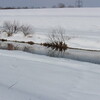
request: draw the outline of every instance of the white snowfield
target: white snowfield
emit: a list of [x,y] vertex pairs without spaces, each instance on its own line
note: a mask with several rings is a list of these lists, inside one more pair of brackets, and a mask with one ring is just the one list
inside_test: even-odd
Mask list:
[[4,10],[0,10],[0,26],[2,26],[5,21],[12,21],[10,22],[16,21],[20,23],[21,24],[30,25],[34,27],[33,29],[35,30],[35,34],[30,38],[25,37],[21,34],[14,34],[14,36],[8,38],[3,35],[0,36],[0,38],[6,38],[12,40],[29,41],[29,40],[33,41],[37,43],[45,42],[49,39],[47,39],[47,35],[52,28],[59,27],[59,26],[65,29],[66,31],[66,35],[72,38],[68,41],[66,41],[69,47],[75,47],[87,49],[95,49],[100,50],[100,8],[65,8],[63,9],[26,9]]
[[[31,54],[20,51],[14,51],[0,50],[0,100],[100,100],[100,65],[91,63],[72,60],[68,59],[60,58],[55,58],[42,55]],[[36,32],[34,36],[32,38],[26,37],[25,37],[21,34],[16,34],[9,38],[5,36],[5,34],[0,33],[0,38],[5,38],[10,40],[29,41],[33,41],[37,43],[45,42],[47,39],[46,35],[47,35],[50,28],[60,26],[66,29],[66,35],[70,36],[71,38],[68,42],[67,40],[68,45],[72,47],[76,47],[96,50],[100,50],[100,8],[67,8],[63,9],[34,9],[20,10],[22,9],[16,10],[0,10],[0,23],[1,27],[4,21],[12,21],[16,20],[16,21],[34,26]]]
[[76,61],[65,59],[59,58],[61,59],[44,56],[37,55],[33,54],[29,54],[24,52],[12,51],[6,51],[0,50],[0,96],[0,100],[85,100],[99,100],[100,98],[100,65]]

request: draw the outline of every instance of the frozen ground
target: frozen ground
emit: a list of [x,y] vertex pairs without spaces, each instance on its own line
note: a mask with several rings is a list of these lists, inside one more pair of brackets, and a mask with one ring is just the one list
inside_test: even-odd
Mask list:
[[[61,58],[57,58],[49,57],[41,55],[31,54],[20,51],[14,51],[0,50],[0,100],[100,100],[100,66],[99,64],[95,64],[84,62],[67,59]],[[79,8],[81,9],[73,8],[70,9],[42,9],[30,10],[0,10],[0,22],[1,26],[4,21],[15,20],[19,21],[21,23],[25,23],[34,26],[36,32],[34,37],[30,38],[25,37],[21,34],[20,33],[8,38],[4,35],[0,36],[2,38],[6,38],[12,40],[19,40],[30,41],[30,40],[34,41],[38,43],[43,42],[47,40],[46,36],[50,28],[60,26],[65,28],[66,30],[66,35],[73,37],[68,41],[68,45],[74,47],[86,48],[91,49],[96,49],[100,50],[100,16],[100,8]]]
[[[18,34],[13,36],[7,39],[14,40],[22,40],[27,41],[31,40],[38,43],[45,42],[47,39],[47,37],[46,37],[50,30],[52,28],[61,26],[62,27],[66,30],[66,35],[70,36],[71,38],[72,39],[67,42],[69,46],[74,47],[78,47],[92,49],[100,49],[100,13],[99,14],[100,8],[66,8],[68,9],[64,8],[66,9],[29,9],[25,10],[27,9],[7,10],[0,10],[0,24],[2,27],[3,22],[7,21],[11,21],[11,22],[15,20],[22,24],[28,24],[33,26],[35,30],[35,34],[33,37],[35,38],[26,38],[21,35]],[[1,38],[4,38],[4,36],[1,36]]]

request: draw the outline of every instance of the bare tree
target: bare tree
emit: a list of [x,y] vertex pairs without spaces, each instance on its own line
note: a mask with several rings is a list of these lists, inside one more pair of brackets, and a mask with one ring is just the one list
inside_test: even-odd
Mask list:
[[16,21],[10,22],[11,21],[7,21],[3,23],[3,27],[2,31],[7,33],[9,37],[10,36],[11,36],[15,33],[21,32],[26,36],[32,33],[34,33],[34,32],[31,26],[27,25],[21,25],[17,22]]
[[34,32],[31,26],[27,25],[22,25],[21,28],[21,33],[22,31],[25,36],[26,36],[30,34],[34,33]]
[[12,36],[13,33],[18,33],[16,32],[20,31],[20,27],[18,22],[15,21],[11,23],[12,22],[7,21],[3,23],[3,32],[5,32],[9,35],[7,36]]
[[65,8],[66,7],[64,3],[59,3],[58,6],[58,8]]

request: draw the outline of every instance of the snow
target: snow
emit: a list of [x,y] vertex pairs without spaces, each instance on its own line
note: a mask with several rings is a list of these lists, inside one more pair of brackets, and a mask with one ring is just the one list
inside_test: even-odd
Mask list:
[[99,24],[100,18],[100,12],[99,14],[100,8],[64,8],[62,9],[27,9],[7,10],[0,10],[0,24],[2,27],[3,22],[8,21],[17,21],[21,24],[24,24],[33,26],[35,31],[35,34],[30,38],[25,37],[20,34],[19,33],[16,37],[16,33],[14,36],[8,38],[1,35],[0,38],[6,38],[11,40],[28,41],[30,40],[35,42],[38,43],[45,42],[49,39],[47,39],[47,35],[52,28],[61,26],[62,27],[66,30],[66,35],[71,37],[72,38],[68,41],[65,42],[71,47],[75,47],[87,49],[100,49],[100,22]]
[[83,99],[90,100],[99,100],[100,96],[100,79],[99,81],[100,75],[100,69],[99,65],[88,63],[76,61],[65,59],[59,58],[61,59],[44,56],[37,55],[33,54],[29,54],[24,52],[19,51],[12,51],[0,50],[0,61],[2,61],[0,64],[0,99],[3,100],[50,100],[76,100],[85,100]]
[[[52,57],[50,57],[42,55],[32,54],[21,51],[16,51],[0,50],[0,100],[85,100],[99,100],[100,98],[100,65],[87,62],[83,62],[81,61],[62,58]],[[42,43],[46,41],[47,41],[47,37],[46,37],[50,29],[50,28],[60,26],[66,29],[66,35],[70,36],[72,38],[68,41],[66,41],[70,47],[80,48],[87,49],[96,50],[100,50],[100,22],[99,24],[100,18],[100,8],[65,8],[63,9],[30,9],[0,10],[0,23],[1,27],[4,21],[11,21],[16,20],[21,23],[28,24],[34,26],[35,30],[35,34],[26,37],[22,34],[21,33],[15,34],[11,37],[6,37],[8,36],[4,33],[5,34],[0,33],[0,38],[4,38],[9,40],[28,41],[33,41],[37,43]],[[76,50],[76,55],[78,54],[79,55],[77,51]],[[71,54],[72,54],[73,57],[73,51]],[[85,53],[84,56],[86,56]],[[99,51],[98,54],[99,56]]]

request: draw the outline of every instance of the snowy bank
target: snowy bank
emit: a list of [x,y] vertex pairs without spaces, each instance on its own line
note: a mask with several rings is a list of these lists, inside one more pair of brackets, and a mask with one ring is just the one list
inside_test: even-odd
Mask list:
[[29,54],[24,52],[12,51],[4,51],[0,50],[0,97],[1,100],[68,100],[66,99],[75,100],[85,100],[83,99],[90,100],[99,100],[100,96],[100,79],[99,81],[100,75],[100,66],[95,64],[88,63],[70,60],[68,59],[61,59],[44,56]]

